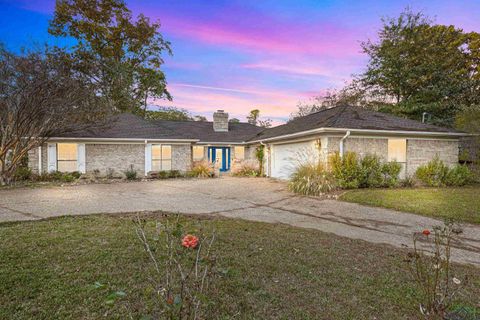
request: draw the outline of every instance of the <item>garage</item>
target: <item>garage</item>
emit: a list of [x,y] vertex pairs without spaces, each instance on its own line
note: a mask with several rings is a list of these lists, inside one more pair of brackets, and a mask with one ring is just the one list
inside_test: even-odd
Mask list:
[[281,144],[272,144],[270,150],[270,176],[274,178],[283,179],[289,179],[299,164],[314,159],[316,154],[314,141],[303,141],[305,142],[300,142]]

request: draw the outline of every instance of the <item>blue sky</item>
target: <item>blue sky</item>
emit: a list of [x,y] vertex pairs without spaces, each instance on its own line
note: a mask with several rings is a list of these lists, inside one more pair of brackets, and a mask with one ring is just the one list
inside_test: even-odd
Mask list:
[[[135,14],[142,13],[162,23],[161,31],[166,39],[172,42],[174,56],[165,58],[166,62],[163,68],[167,76],[168,87],[174,98],[173,102],[151,101],[152,105],[173,105],[187,109],[196,114],[203,114],[210,118],[215,109],[224,109],[234,117],[243,118],[253,108],[261,109],[263,115],[274,119],[277,124],[286,120],[299,101],[304,101],[329,89],[339,88],[355,74],[361,72],[368,59],[360,51],[360,41],[374,38],[384,16],[396,17],[406,7],[423,12],[436,19],[437,23],[452,24],[467,31],[480,31],[480,1],[446,1],[442,0],[408,1],[353,1],[309,0],[283,1],[275,0],[251,1],[199,0],[148,1],[126,1]],[[9,49],[18,51],[22,47],[47,42],[61,46],[71,44],[70,40],[50,38],[46,30],[54,9],[54,0],[14,1],[1,1],[0,39]]]

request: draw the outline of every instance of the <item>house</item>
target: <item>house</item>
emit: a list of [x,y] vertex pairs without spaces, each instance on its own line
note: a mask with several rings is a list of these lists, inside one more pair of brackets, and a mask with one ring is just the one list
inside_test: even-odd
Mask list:
[[49,139],[48,143],[29,152],[29,165],[34,172],[77,171],[84,173],[96,172],[104,175],[108,172],[122,173],[131,166],[141,175],[147,175],[149,171],[171,170],[188,171],[194,161],[206,160],[216,163],[221,171],[228,172],[233,164],[255,158],[255,149],[261,145],[265,147],[265,173],[272,178],[288,179],[300,162],[319,161],[327,163],[329,156],[334,153],[356,152],[361,156],[374,153],[386,161],[396,161],[402,164],[402,176],[411,176],[420,165],[427,163],[437,155],[449,166],[458,163],[459,139],[467,134],[452,129],[435,126],[386,114],[348,106],[339,106],[302,117],[276,127],[265,129],[246,123],[229,123],[228,114],[221,110],[214,113],[212,122],[176,121],[151,121],[129,114],[117,115],[108,127],[81,131]]

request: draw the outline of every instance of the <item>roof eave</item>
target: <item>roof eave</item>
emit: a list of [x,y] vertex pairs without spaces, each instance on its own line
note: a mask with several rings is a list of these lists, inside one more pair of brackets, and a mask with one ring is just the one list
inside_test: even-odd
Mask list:
[[315,129],[298,132],[264,139],[259,139],[248,141],[246,143],[256,143],[280,140],[291,138],[295,138],[313,134],[322,133],[328,133],[345,132],[349,131],[353,133],[380,134],[395,134],[408,136],[409,135],[421,136],[450,137],[460,137],[471,136],[472,134],[457,132],[442,132],[420,131],[396,130],[383,130],[361,129],[339,128],[322,128],[324,127]]
[[110,141],[115,142],[121,141],[130,142],[198,142],[200,139],[178,139],[164,138],[160,139],[144,138],[111,138],[79,137],[52,137],[47,140],[53,140],[76,141],[97,141],[106,142]]

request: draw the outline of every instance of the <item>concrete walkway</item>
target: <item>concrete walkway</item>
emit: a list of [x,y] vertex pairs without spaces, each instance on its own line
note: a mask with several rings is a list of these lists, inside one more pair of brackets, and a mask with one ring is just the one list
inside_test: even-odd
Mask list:
[[[316,229],[342,236],[371,242],[388,244],[398,247],[411,247],[413,233],[443,223],[431,218],[379,208],[373,208],[350,203],[295,196],[287,191],[285,183],[264,179],[222,177],[214,180],[164,180],[144,182],[87,185],[30,189],[20,189],[0,190],[0,222],[38,219],[66,215],[79,215],[97,213],[116,213],[159,210],[192,214],[210,214],[273,223],[285,223],[293,226]],[[452,253],[453,259],[458,262],[480,265],[480,226],[462,225],[463,232]]]

